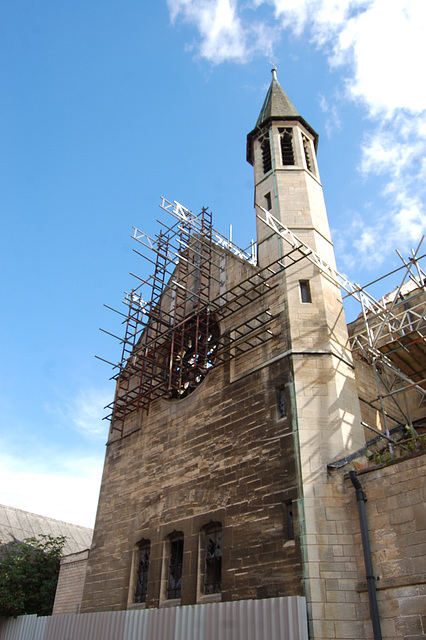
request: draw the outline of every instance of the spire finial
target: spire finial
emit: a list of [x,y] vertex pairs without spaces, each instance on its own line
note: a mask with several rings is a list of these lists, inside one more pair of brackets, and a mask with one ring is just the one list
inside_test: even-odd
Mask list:
[[271,63],[272,67],[271,71],[273,80],[277,80],[277,69],[275,64],[271,61],[270,60],[270,65]]

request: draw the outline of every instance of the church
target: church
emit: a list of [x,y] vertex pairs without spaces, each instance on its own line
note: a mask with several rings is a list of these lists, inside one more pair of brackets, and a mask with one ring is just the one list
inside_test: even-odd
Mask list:
[[[273,68],[271,84],[253,130],[247,135],[247,160],[253,167],[257,243],[245,251],[216,231],[208,209],[195,214],[181,204],[163,199],[161,206],[169,218],[154,240],[135,228],[134,239],[153,262],[152,276],[128,295],[125,330],[93,541],[89,556],[81,613],[202,606],[240,601],[297,602],[298,614],[306,618],[309,638],[421,638],[426,631],[425,477],[424,434],[425,290],[420,267],[391,300],[378,302],[359,293],[337,272],[317,160],[318,135],[286,95]],[[374,576],[366,576],[355,486],[365,494]],[[342,289],[361,300],[365,314],[348,327],[343,310]],[[393,443],[390,457],[377,445]],[[385,384],[390,374],[395,378],[390,392]]]

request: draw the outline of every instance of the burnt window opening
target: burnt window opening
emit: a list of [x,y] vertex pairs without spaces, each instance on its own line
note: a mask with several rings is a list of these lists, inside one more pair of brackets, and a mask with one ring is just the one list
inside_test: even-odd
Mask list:
[[308,170],[312,173],[314,173],[314,167],[312,157],[311,143],[307,137],[302,134],[302,139],[305,158],[306,166]]
[[304,303],[311,303],[312,301],[310,286],[310,284],[308,280],[301,280],[300,282],[299,280],[300,288],[301,302]]
[[213,366],[219,342],[220,334],[219,326],[213,319],[211,315],[201,314],[187,320],[181,326],[181,333],[177,335],[172,349],[172,344],[167,345],[170,352],[165,354],[168,359],[167,367],[170,377],[170,384],[169,399],[181,399],[193,392],[203,380]]
[[262,155],[263,170],[264,174],[268,173],[272,168],[272,162],[270,141],[269,132],[266,132],[260,140]]
[[182,534],[177,534],[169,539],[170,548],[167,592],[167,599],[177,599],[181,598],[182,573],[183,557],[183,551],[184,539]]
[[221,593],[222,558],[222,526],[218,523],[205,528],[205,561],[204,584],[204,595]]
[[285,504],[285,515],[286,523],[285,521],[286,535],[287,540],[294,540],[295,536],[294,535],[294,527],[293,508],[293,504],[291,500]]
[[266,204],[266,208],[269,212],[272,208],[272,202],[271,195],[272,194],[268,193],[265,196]]
[[293,133],[291,128],[287,128],[285,129],[280,129],[281,137],[280,136],[281,145],[281,149],[282,163],[284,166],[295,165],[294,153],[293,146]]
[[148,581],[148,575],[150,559],[150,541],[142,541],[139,545],[139,553],[137,573],[137,578],[135,594],[135,603],[142,603],[146,602],[147,587]]
[[278,419],[286,418],[287,416],[287,405],[286,401],[285,390],[284,388],[281,388],[277,390],[277,403]]

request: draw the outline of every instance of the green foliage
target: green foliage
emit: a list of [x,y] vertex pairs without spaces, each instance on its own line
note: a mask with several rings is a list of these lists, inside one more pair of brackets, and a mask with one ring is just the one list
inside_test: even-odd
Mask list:
[[28,614],[49,615],[52,611],[59,571],[60,560],[65,542],[65,536],[53,537],[49,535],[40,535],[38,539],[30,537],[23,542],[12,542],[0,547],[0,616],[7,617]]
[[388,444],[380,451],[375,453],[372,457],[374,463],[378,465],[389,462],[398,458],[404,458],[416,453],[426,450],[426,435],[414,435],[413,429],[407,425],[406,428],[407,433],[411,436],[409,439],[402,440],[392,445]]

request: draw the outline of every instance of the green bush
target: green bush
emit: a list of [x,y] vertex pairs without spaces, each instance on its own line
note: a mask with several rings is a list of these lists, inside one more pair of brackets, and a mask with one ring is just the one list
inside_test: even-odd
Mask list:
[[52,611],[59,571],[60,561],[65,540],[65,536],[54,537],[47,535],[40,535],[38,539],[29,537],[22,542],[12,542],[0,547],[0,616],[8,617],[26,614],[49,615]]

